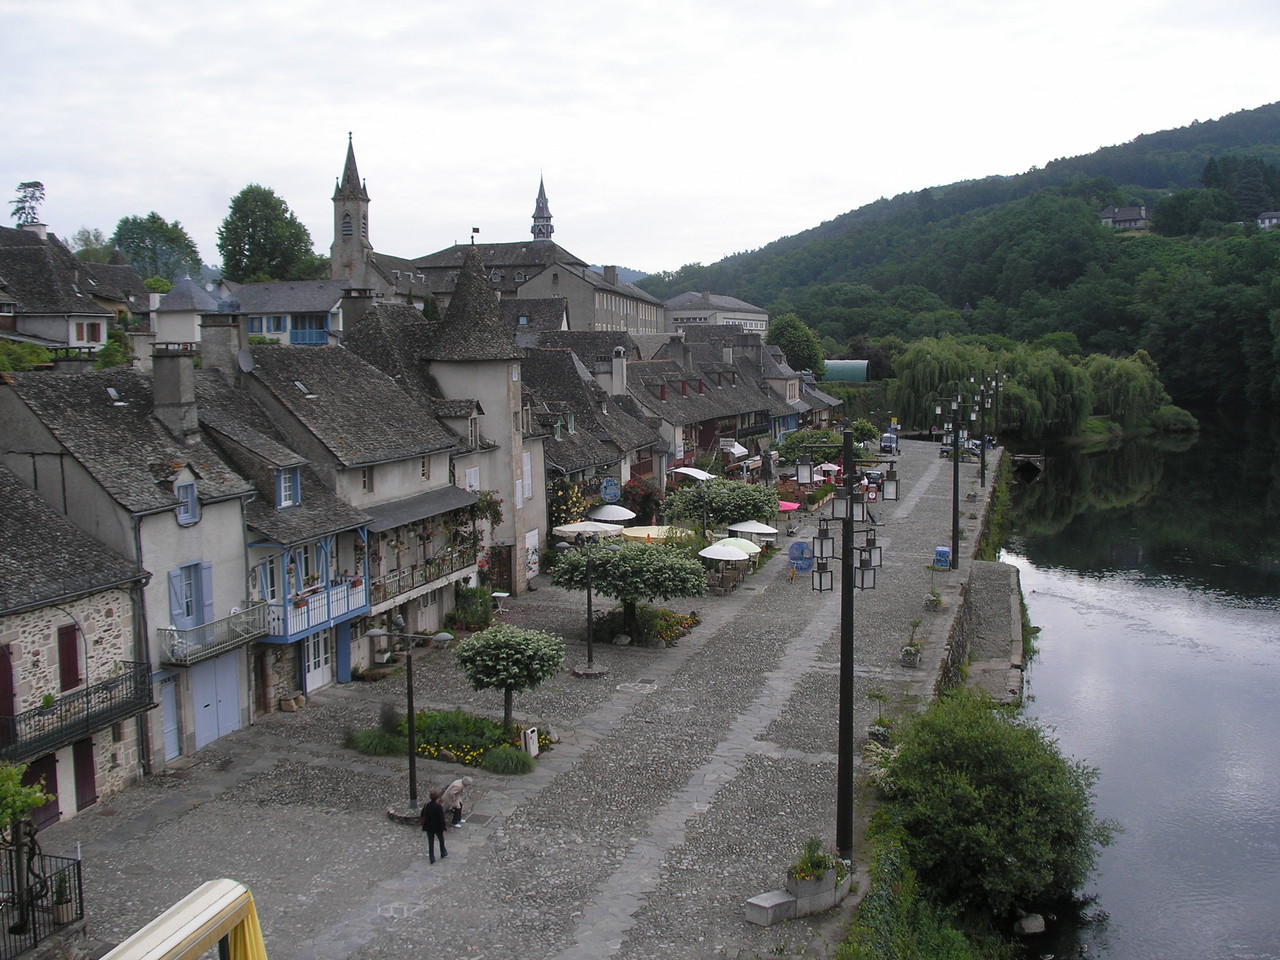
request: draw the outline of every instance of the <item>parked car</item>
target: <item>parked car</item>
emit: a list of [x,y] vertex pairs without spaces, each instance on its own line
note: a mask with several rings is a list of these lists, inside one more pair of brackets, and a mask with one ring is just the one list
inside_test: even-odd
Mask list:
[[898,453],[898,439],[896,434],[891,433],[885,433],[880,437],[880,453]]

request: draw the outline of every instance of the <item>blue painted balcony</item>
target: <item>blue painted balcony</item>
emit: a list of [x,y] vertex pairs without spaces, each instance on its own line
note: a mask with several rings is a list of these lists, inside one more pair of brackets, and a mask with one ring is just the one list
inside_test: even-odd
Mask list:
[[336,579],[327,586],[315,585],[295,594],[287,603],[275,602],[268,603],[268,625],[266,642],[285,643],[327,627],[331,627],[368,612],[369,583],[362,577],[345,577]]

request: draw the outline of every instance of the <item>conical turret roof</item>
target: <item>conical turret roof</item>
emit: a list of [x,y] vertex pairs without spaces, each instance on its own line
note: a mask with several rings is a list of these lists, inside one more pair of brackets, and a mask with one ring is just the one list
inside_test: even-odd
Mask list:
[[471,246],[464,256],[453,295],[433,342],[426,352],[427,359],[449,361],[485,361],[520,359],[523,353],[515,344],[510,328],[501,321],[498,296],[488,280],[480,253],[475,246]]

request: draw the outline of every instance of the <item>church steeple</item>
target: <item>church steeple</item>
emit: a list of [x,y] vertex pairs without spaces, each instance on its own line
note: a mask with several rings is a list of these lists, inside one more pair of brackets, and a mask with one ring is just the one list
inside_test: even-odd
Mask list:
[[535,240],[550,240],[554,230],[552,223],[552,218],[546,194],[543,180],[540,176],[540,184],[533,217],[534,222],[531,231]]
[[349,280],[356,287],[365,288],[370,286],[369,259],[373,252],[369,237],[369,196],[358,172],[351,135],[349,132],[348,147],[342,176],[337,184],[332,198],[334,211],[334,229],[330,260],[330,275],[332,279]]

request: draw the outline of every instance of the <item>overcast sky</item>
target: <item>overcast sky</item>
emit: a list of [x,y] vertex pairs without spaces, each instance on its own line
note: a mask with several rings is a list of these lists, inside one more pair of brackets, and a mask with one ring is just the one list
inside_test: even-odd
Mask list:
[[0,163],[4,224],[19,181],[40,180],[48,191],[41,218],[66,239],[83,225],[111,234],[119,218],[155,212],[186,227],[207,263],[219,261],[215,235],[233,196],[250,182],[270,187],[287,202],[325,255],[332,238],[332,195],[350,132],[371,199],[371,240],[378,251],[411,258],[466,240],[477,226],[482,241],[528,240],[539,177],[544,176],[558,242],[584,260],[654,271],[753,249],[884,196],[992,174],[1012,174],[1132,138],[1280,100],[1280,5],[1273,0],[964,0],[608,0],[602,3],[404,0],[226,0],[200,4],[179,0],[0,0],[4,142]]

